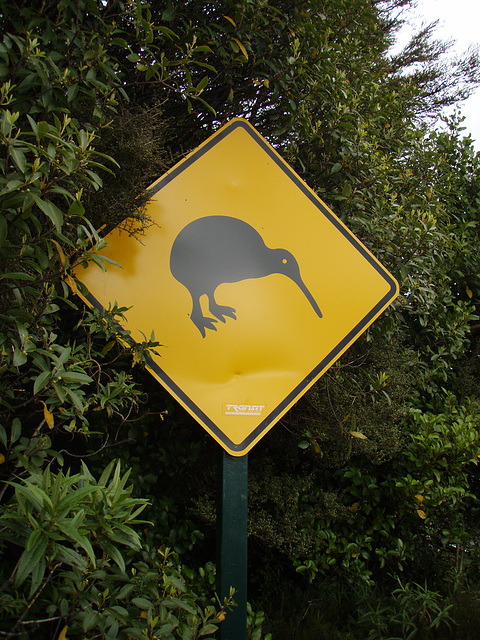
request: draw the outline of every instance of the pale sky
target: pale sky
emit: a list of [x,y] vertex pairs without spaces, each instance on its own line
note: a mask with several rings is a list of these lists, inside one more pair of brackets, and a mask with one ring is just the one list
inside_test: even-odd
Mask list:
[[[406,17],[413,28],[418,27],[423,23],[429,23],[437,19],[439,20],[437,32],[438,37],[443,40],[455,39],[457,44],[450,50],[453,55],[464,51],[471,45],[480,44],[480,0],[417,0],[417,7],[409,12]],[[470,133],[475,140],[475,149],[480,152],[480,87],[469,99],[461,104],[462,113],[466,118],[463,124],[466,128],[465,134]],[[400,39],[408,38],[408,26],[399,35]]]

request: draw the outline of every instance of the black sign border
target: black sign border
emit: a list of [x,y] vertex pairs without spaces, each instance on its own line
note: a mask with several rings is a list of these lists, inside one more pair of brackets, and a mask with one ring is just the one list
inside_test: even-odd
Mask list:
[[[241,443],[235,444],[223,432],[181,389],[150,356],[146,356],[147,367],[159,378],[162,383],[196,418],[203,426],[218,438],[227,450],[238,455],[250,448],[251,444],[269,430],[281,416],[286,409],[305,393],[310,384],[318,378],[336,359],[340,353],[364,331],[378,314],[398,296],[398,285],[396,281],[354,236],[309,188],[293,170],[273,149],[247,121],[240,119],[235,119],[214,135],[190,155],[164,175],[150,188],[149,193],[152,197],[216,145],[239,128],[243,129],[268,155],[285,174],[356,249],[389,285],[389,291],[321,361]],[[94,307],[103,312],[107,311],[92,294],[88,293],[83,296]]]

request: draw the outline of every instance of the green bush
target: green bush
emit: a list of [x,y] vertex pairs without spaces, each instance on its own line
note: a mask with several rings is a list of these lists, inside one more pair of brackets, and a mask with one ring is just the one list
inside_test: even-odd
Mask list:
[[[172,3],[24,0],[0,3],[0,460],[2,523],[0,530],[2,634],[27,638],[96,635],[100,637],[191,637],[212,634],[226,607],[213,599],[214,570],[210,564],[215,461],[196,425],[143,371],[145,356],[157,343],[130,344],[116,322],[127,310],[117,305],[107,313],[86,310],[76,297],[70,267],[90,261],[109,267],[97,254],[105,242],[96,229],[134,215],[148,225],[142,206],[147,185],[230,116],[246,116],[399,280],[402,292],[396,302],[252,451],[250,531],[259,575],[271,594],[284,569],[285,607],[290,595],[330,580],[351,597],[362,584],[397,616],[400,591],[393,602],[379,595],[390,583],[389,575],[401,575],[411,604],[430,597],[430,619],[478,580],[477,553],[470,543],[478,538],[478,400],[480,396],[478,348],[480,158],[454,116],[440,132],[419,119],[424,114],[434,115],[478,83],[478,56],[449,67],[438,64],[444,46],[431,46],[428,28],[399,56],[387,52],[399,23],[390,11],[410,1],[331,0],[294,2],[237,1]],[[322,619],[317,607],[296,598],[308,621],[332,635],[357,637],[350,624]],[[250,635],[261,634],[262,613],[250,613]],[[108,519],[110,501],[124,501],[114,521]],[[153,526],[134,522],[139,508]],[[428,593],[420,591],[427,577]]]

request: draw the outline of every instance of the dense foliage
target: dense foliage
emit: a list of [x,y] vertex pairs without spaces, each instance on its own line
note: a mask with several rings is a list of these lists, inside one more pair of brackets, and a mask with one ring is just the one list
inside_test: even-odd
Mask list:
[[132,215],[149,225],[143,206],[146,186],[231,116],[246,116],[397,278],[402,288],[398,300],[250,454],[251,639],[271,630],[274,638],[346,638],[427,637],[456,623],[476,625],[473,603],[480,588],[477,551],[480,372],[480,258],[479,253],[480,159],[454,116],[439,130],[431,124],[442,108],[467,95],[479,81],[479,61],[475,51],[447,66],[444,45],[432,41],[432,29],[426,28],[397,56],[388,53],[408,0],[266,0],[159,2],[20,0],[0,3],[0,166],[0,500],[0,638],[213,638],[229,607],[214,595],[215,447],[198,426],[143,370],[144,355],[155,343],[129,344],[113,320],[126,310],[114,307],[109,315],[87,310],[76,296],[69,269],[88,259],[102,266],[100,227],[127,222]]

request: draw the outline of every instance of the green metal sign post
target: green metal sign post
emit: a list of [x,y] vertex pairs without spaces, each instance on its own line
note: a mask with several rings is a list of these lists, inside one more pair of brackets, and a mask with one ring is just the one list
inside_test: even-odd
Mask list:
[[247,544],[248,522],[248,456],[236,457],[230,455],[226,451],[222,451],[219,467],[218,497],[217,512],[217,591],[222,604],[224,599],[229,597],[231,586],[236,590],[233,597],[236,606],[226,612],[226,617],[220,626],[220,640],[246,640],[247,636]]

